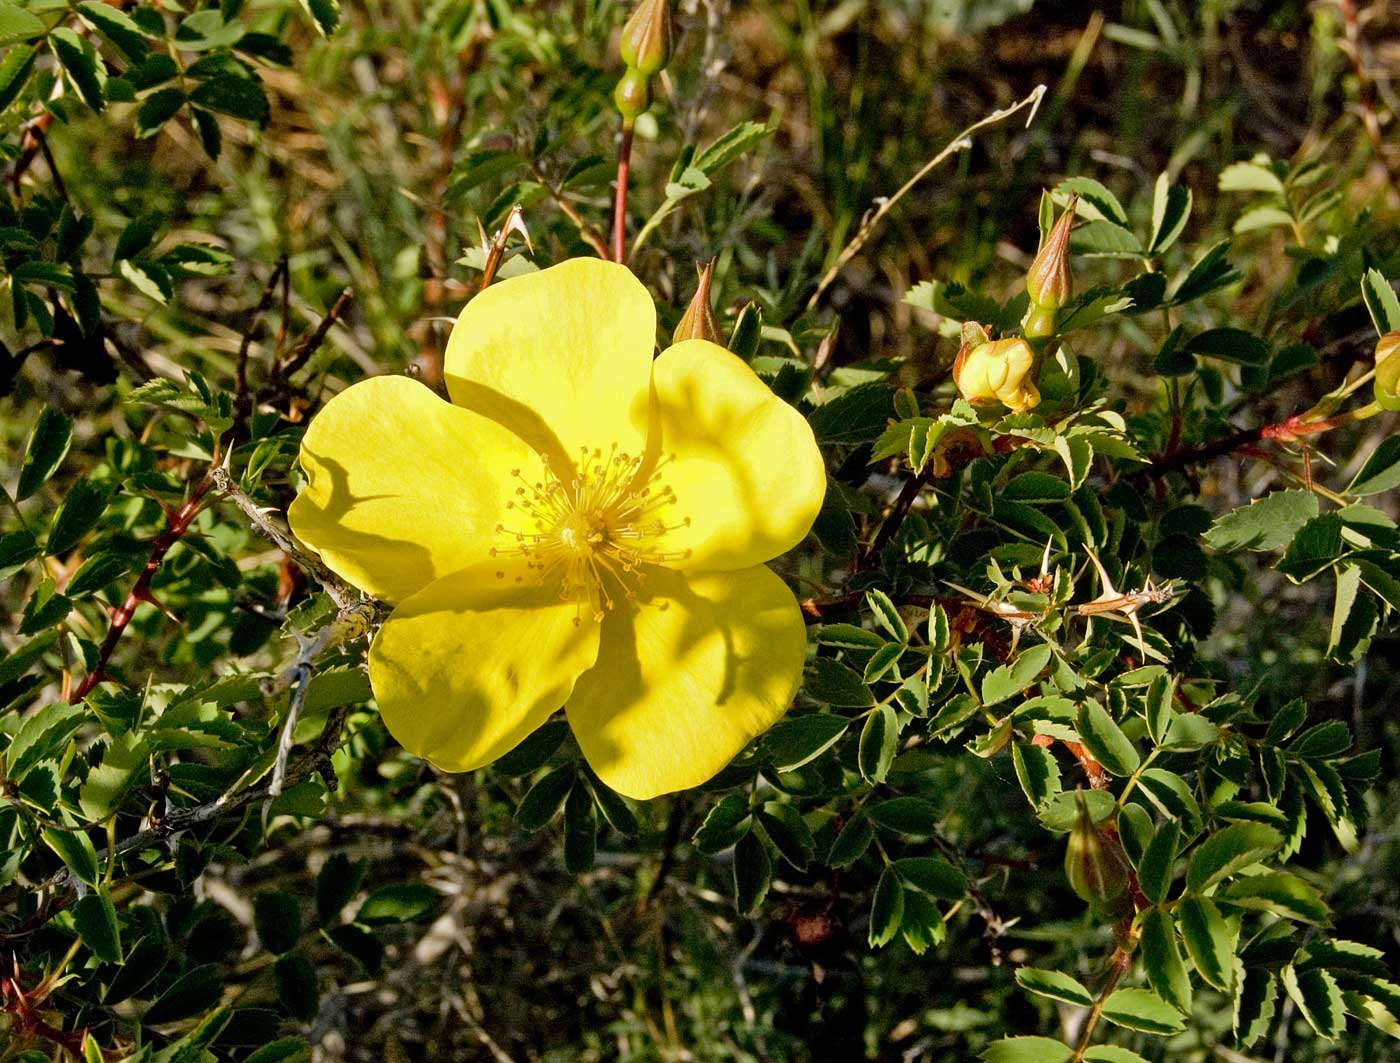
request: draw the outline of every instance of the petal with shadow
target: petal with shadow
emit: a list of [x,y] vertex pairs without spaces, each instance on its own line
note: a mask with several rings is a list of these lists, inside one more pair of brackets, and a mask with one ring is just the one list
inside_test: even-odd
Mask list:
[[580,677],[565,712],[588,762],[609,788],[640,800],[699,785],[723,769],[745,745],[784,715],[800,683],[806,647],[806,629],[796,598],[780,577],[762,565],[725,573],[687,573],[649,567],[646,598],[605,617],[596,665]]
[[490,420],[447,403],[422,384],[405,377],[382,376],[359,382],[332,398],[310,423],[301,444],[300,461],[309,481],[288,510],[288,520],[297,537],[318,553],[331,569],[362,590],[392,602],[406,598],[440,577],[487,559],[498,538],[495,530],[514,486],[509,475],[512,467],[538,467],[538,460],[521,440]]
[[668,348],[655,362],[653,444],[659,481],[674,492],[674,499],[658,515],[670,528],[664,538],[664,550],[690,553],[673,564],[685,570],[727,570],[755,565],[786,552],[803,540],[820,510],[826,489],[825,466],[809,425],[796,409],[779,399],[743,361],[714,343],[693,339]]
[[543,454],[573,462],[584,447],[608,453],[613,444],[621,451],[640,456],[645,442],[646,408],[656,327],[654,305],[648,292],[627,267],[595,259],[576,259],[536,272],[496,282],[469,301],[453,327],[445,357],[445,377],[454,404],[480,412],[513,430]]
[[408,750],[446,771],[467,771],[490,763],[511,750],[565,703],[578,675],[595,663],[600,626],[588,617],[580,618],[576,604],[560,600],[557,586],[538,583],[522,564],[476,566],[440,579],[400,604],[378,632],[369,654],[369,677],[387,730]]

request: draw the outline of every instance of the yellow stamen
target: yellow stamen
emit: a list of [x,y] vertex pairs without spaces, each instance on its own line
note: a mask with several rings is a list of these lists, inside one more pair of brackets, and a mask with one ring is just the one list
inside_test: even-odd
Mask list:
[[596,621],[616,606],[617,599],[636,600],[638,585],[646,580],[640,566],[683,559],[690,551],[667,551],[662,548],[665,533],[690,524],[689,517],[670,525],[660,518],[660,511],[676,502],[673,490],[657,481],[665,461],[648,466],[644,458],[620,452],[615,444],[606,455],[598,448],[582,449],[567,483],[545,465],[540,479],[528,480],[520,469],[511,470],[517,486],[505,508],[521,512],[528,529],[497,525],[496,531],[509,545],[491,550],[492,556],[519,556],[544,579],[558,579],[561,599],[579,603],[575,624],[581,623],[585,606]]

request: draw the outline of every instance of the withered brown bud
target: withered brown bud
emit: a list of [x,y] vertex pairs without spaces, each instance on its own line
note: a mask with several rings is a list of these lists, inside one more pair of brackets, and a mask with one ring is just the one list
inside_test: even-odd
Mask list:
[[623,28],[619,48],[620,55],[626,65],[647,77],[653,76],[666,66],[671,54],[673,32],[670,0],[642,0]]
[[699,278],[696,291],[688,307],[673,333],[673,342],[677,343],[692,339],[701,339],[723,345],[711,307],[711,286],[714,263],[712,258],[702,269],[698,269]]
[[1068,265],[1068,252],[1071,229],[1074,223],[1078,196],[1072,194],[1066,208],[1044,241],[1027,274],[1027,289],[1033,304],[1053,312],[1063,306],[1071,296],[1072,286]]

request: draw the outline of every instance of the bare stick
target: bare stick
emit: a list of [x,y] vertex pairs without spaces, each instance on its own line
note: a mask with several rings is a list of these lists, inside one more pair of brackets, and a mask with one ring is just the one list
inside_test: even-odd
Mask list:
[[258,302],[249,314],[249,318],[241,337],[235,365],[235,388],[236,400],[241,406],[247,404],[247,370],[252,340],[263,315],[270,306],[280,280],[286,276],[288,269],[288,259],[284,254],[279,260],[268,280]]
[[610,256],[606,241],[564,197],[562,189],[556,187],[546,176],[537,163],[533,163],[531,172],[535,178],[548,192],[561,211],[574,225],[583,239],[595,250],[601,259],[608,260]]
[[1047,89],[1043,84],[1037,86],[1026,98],[1008,107],[994,112],[962,131],[890,197],[883,197],[875,201],[875,209],[869,212],[855,235],[842,251],[830,269],[824,274],[806,305],[804,313],[813,310],[826,290],[850,261],[860,251],[874,231],[898,202],[936,167],[960,151],[970,147],[972,136],[983,129],[998,123],[1028,107],[1027,126],[1033,121],[1040,103]]
[[285,380],[304,366],[314,352],[319,349],[330,329],[344,312],[353,297],[351,289],[347,287],[341,291],[323,318],[312,330],[297,341],[274,365],[273,370],[276,377]]

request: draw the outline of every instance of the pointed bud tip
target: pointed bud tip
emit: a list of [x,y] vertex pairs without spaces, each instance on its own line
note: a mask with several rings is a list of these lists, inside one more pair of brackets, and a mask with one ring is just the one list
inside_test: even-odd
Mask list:
[[1069,240],[1074,223],[1078,196],[1072,193],[1066,208],[1048,235],[1037,254],[1027,275],[1027,290],[1033,303],[1047,310],[1058,310],[1070,297],[1073,288],[1068,267]]
[[670,0],[642,0],[624,26],[619,44],[619,53],[625,64],[647,77],[653,76],[666,66],[671,54],[673,32]]
[[685,312],[673,333],[673,342],[678,343],[686,340],[701,339],[722,345],[722,340],[711,307],[711,290],[714,262],[713,258],[702,268],[697,265],[698,279],[697,288]]

